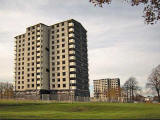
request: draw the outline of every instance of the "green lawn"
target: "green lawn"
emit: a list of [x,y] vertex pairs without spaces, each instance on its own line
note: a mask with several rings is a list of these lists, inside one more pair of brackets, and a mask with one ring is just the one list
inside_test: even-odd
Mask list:
[[1,100],[0,103],[0,118],[11,118],[18,119],[22,118],[29,119],[42,119],[46,118],[51,119],[120,119],[125,118],[136,119],[140,118],[143,119],[160,118],[160,104],[144,104],[124,103],[58,103],[50,102],[30,101],[7,101]]

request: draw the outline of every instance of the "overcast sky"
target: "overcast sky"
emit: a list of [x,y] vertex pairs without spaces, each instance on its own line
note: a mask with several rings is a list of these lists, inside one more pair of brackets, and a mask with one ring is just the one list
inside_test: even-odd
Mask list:
[[136,77],[138,82],[140,86],[144,87],[148,76],[152,69],[157,66],[160,62],[160,24],[152,25],[154,26],[144,24],[144,19],[142,18],[143,12],[143,6],[132,7],[128,4],[123,2],[115,0],[111,5],[107,5],[102,8],[94,7],[91,3],[87,2],[90,0],[0,0],[0,65],[0,81],[8,81],[13,82],[14,78],[14,38],[16,35],[24,33],[26,28],[30,26],[41,22],[47,25],[54,24],[72,18],[78,21],[87,29],[88,33],[88,42],[89,64],[89,73],[91,93],[93,90],[93,84],[92,82],[94,79],[111,78],[119,77],[121,80],[121,85],[131,76]]

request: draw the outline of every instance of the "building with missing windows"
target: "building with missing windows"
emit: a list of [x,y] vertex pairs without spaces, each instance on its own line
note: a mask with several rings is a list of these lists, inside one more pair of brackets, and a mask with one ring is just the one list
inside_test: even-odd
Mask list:
[[82,25],[78,22],[72,19],[66,21],[55,24],[50,26],[40,23],[36,25],[28,27],[25,34],[22,34],[15,37],[15,86],[16,96],[20,97],[24,96],[25,98],[38,99],[42,99],[43,95],[49,95],[48,100],[55,97],[51,95],[62,96],[73,96],[89,97],[90,95],[89,88],[88,69],[87,36],[87,32]]
[[94,86],[94,98],[99,100],[106,101],[113,100],[111,101],[116,100],[116,101],[121,97],[120,86],[120,80],[119,78],[115,78],[111,79],[112,78],[109,78],[105,79],[93,80]]

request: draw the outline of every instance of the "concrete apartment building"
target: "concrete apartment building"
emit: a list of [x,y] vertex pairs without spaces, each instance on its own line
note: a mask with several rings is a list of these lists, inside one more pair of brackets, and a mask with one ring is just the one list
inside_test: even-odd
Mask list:
[[38,98],[43,94],[50,94],[66,96],[67,95],[87,97],[91,96],[90,95],[89,88],[88,69],[87,36],[87,32],[82,25],[78,22],[72,19],[66,21],[55,24],[50,26],[40,23],[36,25],[28,27],[25,34],[22,34],[15,37],[15,44],[16,42],[15,49],[16,52],[15,57],[15,88],[17,96],[25,94],[25,96],[29,95],[34,96]]
[[109,78],[105,79],[93,80],[94,86],[94,97],[95,99],[106,100],[110,98],[114,98],[112,97],[116,98],[120,97],[120,79],[118,78],[114,78],[112,79]]

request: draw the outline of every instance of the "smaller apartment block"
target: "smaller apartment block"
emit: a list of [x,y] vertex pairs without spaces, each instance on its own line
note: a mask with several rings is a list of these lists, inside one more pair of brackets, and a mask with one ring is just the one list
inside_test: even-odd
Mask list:
[[114,99],[118,99],[119,96],[120,98],[120,79],[118,78],[112,78],[114,79],[106,78],[108,79],[103,79],[95,80],[93,81],[94,85],[94,98],[103,100]]

